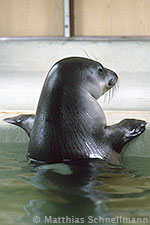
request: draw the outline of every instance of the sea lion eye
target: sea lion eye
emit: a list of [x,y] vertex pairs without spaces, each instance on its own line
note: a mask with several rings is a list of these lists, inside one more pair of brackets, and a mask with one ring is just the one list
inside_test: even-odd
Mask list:
[[98,72],[103,73],[103,69],[100,65],[99,70],[100,71]]

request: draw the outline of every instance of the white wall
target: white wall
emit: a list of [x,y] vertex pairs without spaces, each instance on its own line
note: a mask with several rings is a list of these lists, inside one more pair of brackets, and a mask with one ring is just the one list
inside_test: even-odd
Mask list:
[[35,110],[44,80],[48,71],[53,64],[62,58],[70,56],[80,56],[89,57],[85,54],[87,53],[91,59],[97,59],[105,66],[117,72],[120,78],[120,88],[108,105],[106,99],[103,105],[104,108],[110,110],[150,110],[150,87],[149,89],[150,81],[150,41],[114,41],[110,42],[104,41],[1,41],[0,45],[0,111],[13,110]]

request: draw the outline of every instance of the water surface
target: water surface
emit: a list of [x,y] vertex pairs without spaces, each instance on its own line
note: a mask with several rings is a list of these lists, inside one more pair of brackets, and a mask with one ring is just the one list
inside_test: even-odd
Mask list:
[[[0,225],[13,224],[11,225],[55,224],[133,224],[133,218],[136,222],[139,217],[143,221],[139,224],[147,224],[150,220],[150,158],[134,158],[132,157],[123,159],[123,167],[116,167],[97,161],[80,161],[67,164],[35,165],[29,163],[26,158],[27,148],[27,144],[6,144],[1,143],[0,148]],[[126,219],[124,222],[122,218]]]

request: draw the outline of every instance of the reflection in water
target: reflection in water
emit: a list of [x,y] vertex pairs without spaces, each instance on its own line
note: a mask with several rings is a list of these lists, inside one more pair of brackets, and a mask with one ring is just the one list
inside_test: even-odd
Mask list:
[[[43,203],[38,213],[42,218],[46,215],[51,215],[56,217],[61,216],[66,216],[85,217],[88,215],[97,215],[98,211],[96,206],[100,204],[99,199],[108,199],[104,196],[96,196],[97,192],[92,189],[93,185],[97,183],[96,177],[98,172],[98,165],[94,163],[89,161],[80,161],[68,164],[55,164],[55,167],[59,166],[59,170],[57,167],[57,171],[53,169],[53,165],[46,165],[35,168],[36,172],[36,176],[30,181],[33,185],[36,185],[43,188],[44,187],[43,193],[48,199]],[[39,208],[38,202],[33,202],[34,206],[32,209],[32,214],[37,214],[37,208]],[[65,168],[66,173],[62,175],[62,169]],[[31,209],[30,205],[26,207],[31,213]],[[96,165],[93,167],[93,163]],[[38,207],[35,207],[36,203]],[[43,212],[43,215],[40,213]]]
[[[1,196],[0,211],[0,218],[2,218],[2,224],[26,225],[35,224],[33,220],[36,216],[40,216],[41,223],[39,220],[37,224],[46,224],[44,221],[45,216],[62,217],[68,217],[72,219],[72,222],[66,224],[78,224],[81,222],[86,222],[83,224],[88,224],[88,217],[91,216],[95,218],[113,218],[118,216],[132,218],[146,218],[150,220],[149,212],[150,210],[150,163],[150,159],[130,158],[124,159],[123,167],[117,167],[106,164],[97,160],[83,160],[70,163],[65,163],[46,165],[37,165],[29,164],[25,158],[27,146],[19,144],[14,145],[2,144],[0,150],[0,192]],[[75,218],[84,218],[84,221],[74,222]],[[121,222],[121,224],[129,224],[129,221],[125,223]],[[111,224],[104,221],[103,224]],[[98,224],[94,222],[90,224]]]

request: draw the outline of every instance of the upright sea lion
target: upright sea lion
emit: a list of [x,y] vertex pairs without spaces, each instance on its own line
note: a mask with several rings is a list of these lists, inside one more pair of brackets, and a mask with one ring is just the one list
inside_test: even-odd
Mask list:
[[136,136],[140,135],[145,129],[146,122],[141,120],[136,120],[128,119],[128,121],[123,121],[115,125],[107,127],[104,113],[101,107],[97,102],[97,99],[114,86],[118,79],[116,73],[104,67],[98,62],[89,59],[78,57],[70,57],[59,61],[51,69],[48,74],[41,94],[36,113],[34,125],[31,131],[28,152],[28,156],[31,160],[49,163],[61,162],[67,160],[72,160],[88,158],[96,158],[107,161],[112,164],[120,164],[120,156],[117,152],[121,151],[120,147]]

